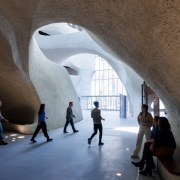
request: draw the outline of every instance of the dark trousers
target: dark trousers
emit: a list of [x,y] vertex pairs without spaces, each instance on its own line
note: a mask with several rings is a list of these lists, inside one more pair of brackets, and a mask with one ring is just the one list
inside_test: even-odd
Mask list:
[[70,123],[70,124],[72,128],[74,133],[76,130],[76,128],[75,130],[73,119],[72,118],[67,120],[66,121],[64,128],[64,132],[66,132],[67,127],[69,123]]
[[33,134],[32,139],[34,139],[37,135],[40,130],[41,128],[44,135],[47,139],[49,139],[48,132],[47,134],[47,129],[46,122],[40,122],[37,126],[35,132]]
[[103,129],[102,124],[94,124],[94,132],[91,136],[90,138],[92,141],[92,138],[96,135],[98,130],[99,130],[99,142],[101,142],[102,138]]
[[152,144],[153,143],[148,141],[144,143],[144,146],[143,153],[141,161],[144,162],[146,161],[147,165],[146,167],[151,168],[153,165],[154,164],[153,159],[153,155],[154,155],[152,151],[151,152],[150,147]]

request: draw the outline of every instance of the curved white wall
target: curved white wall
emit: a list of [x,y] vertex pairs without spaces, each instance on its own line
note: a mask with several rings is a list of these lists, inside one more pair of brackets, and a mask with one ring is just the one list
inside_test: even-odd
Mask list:
[[48,60],[42,53],[37,45],[35,40],[33,36],[31,43],[30,50],[31,54],[30,55],[29,67],[30,77],[37,91],[40,98],[41,102],[46,104],[46,114],[48,118],[47,122],[48,128],[49,129],[53,129],[58,128],[64,126],[65,121],[66,109],[68,105],[69,101],[73,101],[74,105],[73,110],[76,117],[74,120],[76,122],[82,120],[82,113],[79,101],[77,97],[77,95],[73,85],[68,73],[65,68],[64,68],[57,64],[53,62]]

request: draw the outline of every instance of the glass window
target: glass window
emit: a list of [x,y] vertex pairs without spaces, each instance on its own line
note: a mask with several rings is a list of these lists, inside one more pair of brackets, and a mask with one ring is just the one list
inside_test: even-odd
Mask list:
[[[112,68],[104,59],[100,57],[96,57],[95,71],[92,79],[91,86],[91,96],[88,98],[88,108],[93,107],[93,103],[96,99],[97,100],[100,102],[101,109],[108,110],[119,110],[120,106],[120,94],[127,95],[124,85],[123,85],[115,71]],[[90,101],[91,103],[91,105],[89,105]]]

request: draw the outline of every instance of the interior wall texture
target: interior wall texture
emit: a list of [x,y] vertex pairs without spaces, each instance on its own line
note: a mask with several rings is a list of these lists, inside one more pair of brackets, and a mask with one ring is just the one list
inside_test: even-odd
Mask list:
[[33,37],[31,41],[30,50],[31,53],[29,59],[30,59],[29,64],[30,71],[29,69],[30,78],[36,89],[40,98],[41,102],[46,104],[46,116],[48,117],[47,124],[48,129],[53,129],[58,128],[64,126],[66,119],[66,110],[68,106],[70,101],[74,102],[73,111],[73,112],[76,117],[75,119],[74,117],[74,122],[78,122],[78,121],[82,120],[82,113],[80,103],[70,77],[66,69],[63,67],[49,60],[43,55],[36,42],[34,36]]
[[[106,58],[109,64],[117,74],[126,89],[128,98],[129,98],[129,109],[128,116],[135,117],[134,119],[136,120],[136,117],[139,113],[141,109],[141,86],[143,82],[143,79],[129,67],[125,64],[112,57],[108,57],[108,55],[104,57],[106,62]],[[65,63],[68,66],[76,68],[77,72],[78,72],[78,76],[71,76],[71,78],[77,93],[79,97],[84,96],[91,95],[91,83],[90,83],[93,77],[95,66],[95,57],[98,56],[94,54],[82,53],[83,54],[78,54],[75,56],[73,56],[66,60]],[[99,51],[99,54],[98,52],[98,48],[94,53],[101,55],[100,52],[103,54],[103,52]],[[92,47],[92,43],[90,46]]]
[[[5,104],[3,111],[7,113],[7,119],[10,111],[17,112],[12,118],[14,122],[21,119],[28,119],[28,118],[17,118],[22,114],[22,109],[26,107],[24,111],[31,112],[28,116],[31,122],[33,118],[37,113],[37,108],[40,102],[40,98],[30,78],[29,69],[29,45],[32,35],[37,28],[51,23],[64,22],[69,22],[84,27],[90,32],[97,43],[107,51],[120,59],[140,75],[162,100],[166,107],[169,119],[178,144],[180,146],[180,133],[179,129],[180,123],[180,80],[180,63],[179,59],[180,55],[180,23],[180,0],[174,0],[161,1],[153,0],[149,1],[141,0],[106,1],[102,0],[97,1],[91,0],[53,0],[49,1],[39,0],[24,1],[12,0],[14,1],[6,0],[7,1],[0,0],[0,36],[1,46],[0,67],[1,86],[0,95]],[[17,94],[20,94],[22,98],[18,99]],[[14,110],[19,107],[20,111]]]

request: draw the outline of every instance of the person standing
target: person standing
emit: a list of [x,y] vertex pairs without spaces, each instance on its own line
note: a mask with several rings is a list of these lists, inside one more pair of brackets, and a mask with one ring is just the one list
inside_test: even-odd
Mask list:
[[[150,140],[147,140],[144,144],[143,152],[144,154],[144,149],[150,148],[150,147],[154,142],[155,139],[157,139],[159,131],[159,116],[155,116],[153,119],[153,125],[152,127]],[[139,169],[141,172],[144,168],[144,164],[145,164],[142,160],[141,163],[131,162],[134,166],[139,167]],[[154,169],[155,167],[154,161],[152,160],[151,168]]]
[[150,140],[151,134],[151,129],[150,129],[152,125],[153,121],[153,118],[150,112],[148,112],[148,106],[149,105],[143,104],[141,108],[142,111],[139,114],[137,119],[139,124],[139,129],[136,143],[136,147],[131,156],[131,158],[139,158],[139,154],[141,147],[144,135],[145,135],[146,139],[146,140]]
[[[6,119],[2,116],[1,111],[0,109],[0,145],[7,145],[8,143],[4,141],[3,132],[2,122],[7,122],[8,124],[9,120]],[[1,99],[0,102],[0,108],[1,110],[2,103]]]
[[101,120],[105,120],[105,119],[101,117],[101,111],[97,108],[99,108],[99,103],[100,102],[96,101],[94,103],[95,108],[91,111],[91,118],[93,118],[94,129],[94,133],[92,134],[90,138],[88,138],[88,143],[90,146],[91,142],[91,141],[95,135],[96,135],[98,130],[99,130],[99,144],[97,145],[104,145],[104,143],[102,141],[102,137],[103,129]]
[[[142,157],[140,161],[138,162],[132,162],[133,165],[141,168],[141,171],[139,172],[141,175],[148,176],[146,175],[152,176],[153,162],[153,156],[155,156],[163,158],[172,158],[175,150],[176,148],[176,142],[173,134],[171,130],[171,127],[167,118],[165,117],[160,117],[159,120],[159,130],[157,135],[150,145],[148,145],[144,146]],[[143,170],[142,166],[143,168],[146,163],[146,166],[144,170]]]
[[51,138],[49,138],[49,136],[47,132],[47,126],[45,120],[45,118],[47,118],[45,115],[45,104],[41,104],[39,109],[38,116],[38,124],[34,133],[33,134],[32,138],[31,139],[32,142],[36,142],[35,138],[40,130],[41,128],[42,130],[44,135],[47,139],[47,142],[54,140]]
[[66,130],[69,123],[70,123],[71,126],[74,133],[77,133],[79,131],[75,129],[74,125],[73,118],[75,118],[75,114],[74,116],[72,109],[73,105],[73,102],[69,102],[69,106],[67,107],[66,116],[66,121],[63,132],[66,133],[68,133]]

